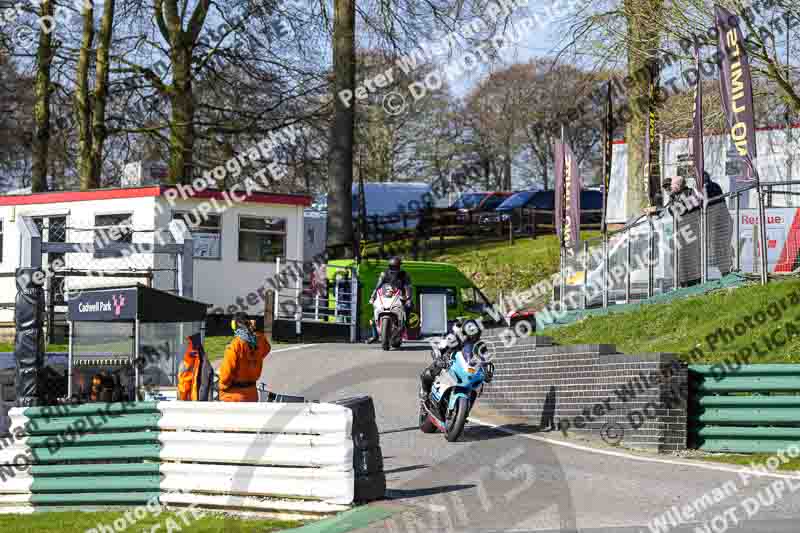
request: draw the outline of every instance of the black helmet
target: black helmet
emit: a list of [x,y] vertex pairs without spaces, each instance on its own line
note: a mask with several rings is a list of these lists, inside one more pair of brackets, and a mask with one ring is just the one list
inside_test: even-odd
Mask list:
[[400,270],[402,263],[400,257],[394,256],[389,261],[389,269],[392,270]]

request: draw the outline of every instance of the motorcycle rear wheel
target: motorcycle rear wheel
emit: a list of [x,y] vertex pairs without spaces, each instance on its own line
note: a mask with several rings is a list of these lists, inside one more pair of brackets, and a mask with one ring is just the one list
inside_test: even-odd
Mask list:
[[445,436],[448,442],[454,442],[458,440],[462,434],[465,426],[468,413],[468,402],[466,398],[461,397],[456,400],[456,404],[446,422],[446,429]]
[[382,349],[389,352],[392,335],[391,328],[391,320],[389,316],[385,316],[381,318],[381,326],[380,330],[381,340]]
[[419,427],[422,432],[428,434],[435,433],[438,429],[432,421],[421,401],[420,400],[419,407]]

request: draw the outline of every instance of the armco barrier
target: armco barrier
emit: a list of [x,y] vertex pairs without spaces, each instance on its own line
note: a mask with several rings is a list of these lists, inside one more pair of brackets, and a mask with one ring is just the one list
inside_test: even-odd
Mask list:
[[[384,492],[358,495],[355,465],[362,452],[354,454],[354,410],[343,400],[342,405],[319,403],[140,402],[131,404],[84,404],[53,412],[53,408],[15,408],[10,411],[12,436],[0,449],[0,511],[13,512],[57,506],[143,505],[157,495],[164,505],[196,504],[212,508],[236,508],[279,513],[288,516],[310,516],[345,510],[355,501],[381,498]],[[366,473],[382,475],[382,464],[371,398],[350,400],[351,404],[368,404],[372,419],[356,423],[376,438],[369,443],[375,459],[370,463],[381,467]]]
[[727,367],[723,365],[693,365],[689,367],[691,399],[689,406],[689,445],[708,452],[763,453],[775,453],[800,442],[800,365],[788,364],[759,364]]

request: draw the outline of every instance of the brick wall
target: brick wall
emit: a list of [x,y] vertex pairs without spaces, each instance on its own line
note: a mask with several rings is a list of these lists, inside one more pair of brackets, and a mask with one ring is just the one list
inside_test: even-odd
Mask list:
[[662,452],[686,449],[686,399],[688,391],[686,366],[671,354],[619,354],[613,345],[590,345],[554,346],[548,337],[519,337],[513,346],[506,347],[499,337],[487,334],[484,338],[489,345],[495,367],[495,379],[486,388],[480,403],[505,416],[526,419],[530,424],[541,429],[565,429],[569,432],[601,438],[610,444]]

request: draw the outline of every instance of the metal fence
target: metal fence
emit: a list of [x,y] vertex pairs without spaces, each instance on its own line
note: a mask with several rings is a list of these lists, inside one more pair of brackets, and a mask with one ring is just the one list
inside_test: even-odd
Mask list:
[[[336,330],[349,329],[346,333],[352,342],[357,341],[358,309],[358,279],[353,269],[337,267],[330,265],[301,264],[291,261],[276,261],[276,279],[282,280],[280,288],[274,288],[274,319],[295,322],[295,332],[298,337],[303,334],[304,325],[315,324],[334,327]],[[292,273],[287,276],[279,275],[284,271]]]
[[800,182],[764,183],[766,203],[766,221],[761,221],[756,208],[745,208],[755,188],[751,187],[711,199],[704,205],[699,197],[684,210],[675,205],[649,211],[617,231],[610,231],[607,236],[584,240],[579,249],[571,253],[562,253],[561,287],[556,287],[557,301],[566,309],[578,309],[636,302],[683,287],[718,279],[732,272],[756,275],[760,273],[761,255],[759,240],[760,224],[765,223],[767,236],[766,247],[768,273],[774,275],[791,273],[800,268],[800,208],[792,207],[800,193],[790,187]]

